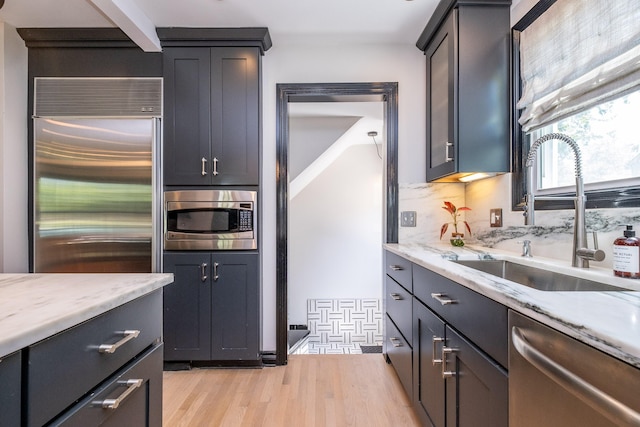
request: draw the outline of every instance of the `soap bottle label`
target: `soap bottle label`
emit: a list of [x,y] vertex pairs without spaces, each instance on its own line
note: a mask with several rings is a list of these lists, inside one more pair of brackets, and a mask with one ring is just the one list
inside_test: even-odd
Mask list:
[[640,273],[640,247],[634,246],[613,245],[613,270],[616,271],[638,274]]

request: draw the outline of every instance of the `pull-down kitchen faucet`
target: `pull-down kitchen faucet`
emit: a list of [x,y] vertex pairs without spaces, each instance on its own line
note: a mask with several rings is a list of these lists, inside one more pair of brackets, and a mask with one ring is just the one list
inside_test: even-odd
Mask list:
[[575,160],[576,196],[538,196],[537,200],[573,200],[575,205],[575,213],[573,237],[573,254],[572,267],[589,268],[589,260],[602,261],[605,257],[605,253],[597,248],[597,237],[594,231],[594,242],[595,249],[589,249],[587,244],[585,215],[586,199],[582,175],[582,161],[579,147],[573,139],[563,134],[557,133],[550,133],[539,138],[532,144],[525,162],[527,177],[527,193],[525,197],[526,204],[524,208],[525,225],[534,225],[534,204],[535,200],[533,176],[533,164],[536,158],[538,148],[545,142],[551,140],[558,140],[566,143],[573,149]]

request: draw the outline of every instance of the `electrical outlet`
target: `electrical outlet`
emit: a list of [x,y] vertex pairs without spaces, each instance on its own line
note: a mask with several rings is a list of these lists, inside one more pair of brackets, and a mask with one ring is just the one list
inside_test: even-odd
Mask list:
[[490,209],[490,227],[502,227],[502,209],[500,208],[496,208],[494,209]]
[[401,224],[399,224],[403,227],[415,227],[416,225],[416,212],[414,211],[404,211],[402,212],[401,213]]

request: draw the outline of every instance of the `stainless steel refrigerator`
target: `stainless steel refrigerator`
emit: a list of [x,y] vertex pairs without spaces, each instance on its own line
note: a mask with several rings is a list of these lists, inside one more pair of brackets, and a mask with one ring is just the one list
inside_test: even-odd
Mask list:
[[161,132],[162,80],[158,78],[36,78],[34,85],[34,130],[32,267],[33,272],[161,272],[161,167]]

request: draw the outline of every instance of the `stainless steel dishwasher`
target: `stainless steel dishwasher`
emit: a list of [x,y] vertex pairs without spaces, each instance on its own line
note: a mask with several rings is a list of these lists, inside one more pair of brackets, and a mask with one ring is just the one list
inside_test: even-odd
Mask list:
[[640,426],[640,369],[634,367],[531,319],[510,310],[509,315],[510,347],[509,352],[509,427],[590,427],[613,426]]

